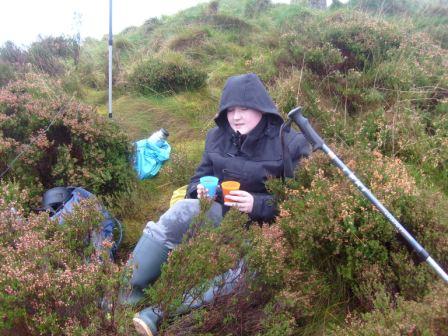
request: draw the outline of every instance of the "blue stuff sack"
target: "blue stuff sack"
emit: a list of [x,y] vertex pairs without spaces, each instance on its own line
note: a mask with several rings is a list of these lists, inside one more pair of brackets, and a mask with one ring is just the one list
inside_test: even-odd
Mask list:
[[[81,200],[95,198],[93,194],[86,190],[80,187],[57,187],[47,191],[44,195],[43,203],[46,209],[50,210],[50,218],[56,220],[62,225],[64,222],[64,215],[72,212],[74,208]],[[107,240],[113,242],[111,250],[111,259],[114,259],[117,250],[122,240],[122,230],[121,223],[115,218],[99,203],[99,210],[102,214],[104,218],[101,224],[101,230],[97,231],[91,233],[91,241],[96,251],[100,251],[103,247],[103,242]],[[114,243],[114,231],[117,227],[119,231],[119,239]]]
[[135,142],[134,164],[134,168],[136,171],[139,179],[143,180],[155,176],[159,171],[164,162],[169,159],[171,148],[167,141],[163,140],[151,141],[147,139],[145,139]]

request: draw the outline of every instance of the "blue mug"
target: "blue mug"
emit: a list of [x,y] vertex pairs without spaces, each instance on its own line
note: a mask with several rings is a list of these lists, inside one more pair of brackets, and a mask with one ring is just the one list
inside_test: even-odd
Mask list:
[[208,195],[210,198],[214,198],[216,194],[216,189],[218,185],[219,180],[217,177],[213,176],[205,176],[200,178],[200,184],[204,186],[204,188],[208,190]]

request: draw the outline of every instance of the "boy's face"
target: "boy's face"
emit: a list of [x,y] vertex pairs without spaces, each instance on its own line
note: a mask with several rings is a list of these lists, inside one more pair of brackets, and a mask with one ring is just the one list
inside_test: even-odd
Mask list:
[[234,131],[238,131],[242,134],[247,134],[255,128],[260,121],[262,117],[262,112],[248,108],[237,106],[233,107],[227,108],[227,119],[231,127]]

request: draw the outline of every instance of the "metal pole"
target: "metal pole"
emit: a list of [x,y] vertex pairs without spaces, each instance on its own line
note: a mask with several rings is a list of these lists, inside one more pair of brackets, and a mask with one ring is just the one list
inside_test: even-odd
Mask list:
[[108,42],[109,54],[109,69],[108,73],[109,89],[108,102],[109,100],[109,118],[112,118],[112,60],[112,49],[113,45],[112,24],[112,0],[109,0],[109,38]]
[[343,172],[370,202],[393,224],[395,228],[400,234],[412,247],[422,261],[426,261],[447,284],[448,282],[448,276],[444,270],[435,262],[429,254],[412,236],[369,190],[354,174],[336,155],[323,141],[322,139],[309,123],[307,119],[301,114],[301,108],[299,107],[289,112],[288,117],[297,124],[306,138],[312,145],[314,150],[319,149],[326,153],[331,159],[334,164],[343,171]]

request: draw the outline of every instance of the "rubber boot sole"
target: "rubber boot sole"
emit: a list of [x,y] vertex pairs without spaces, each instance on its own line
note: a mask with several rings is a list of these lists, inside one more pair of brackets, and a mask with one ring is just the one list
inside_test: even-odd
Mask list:
[[133,320],[133,322],[135,329],[139,335],[146,336],[155,336],[147,325],[143,320],[138,317],[134,317]]

